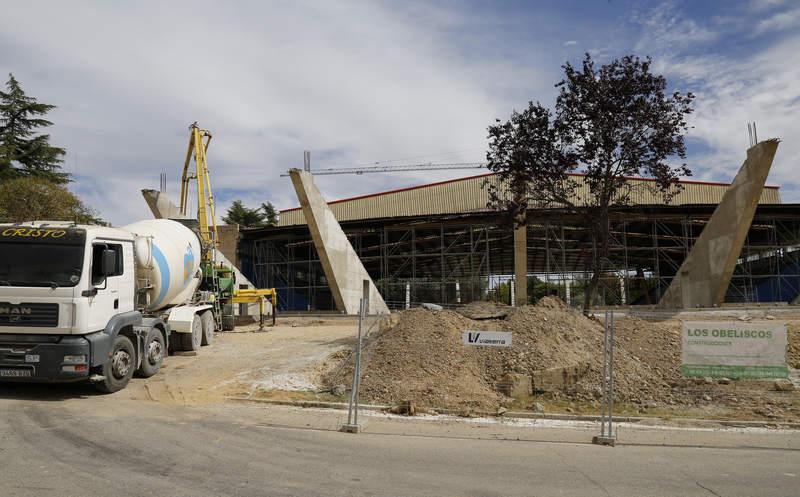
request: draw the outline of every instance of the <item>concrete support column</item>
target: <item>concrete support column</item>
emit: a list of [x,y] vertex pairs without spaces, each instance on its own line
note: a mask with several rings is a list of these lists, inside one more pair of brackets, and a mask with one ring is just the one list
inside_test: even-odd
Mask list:
[[746,159],[730,187],[726,192],[659,303],[660,307],[675,308],[712,307],[722,304],[751,224],[780,140],[772,139],[763,141],[748,149]]
[[289,173],[303,211],[310,232],[333,297],[337,307],[340,311],[353,315],[358,314],[362,293],[364,280],[368,280],[370,285],[368,314],[385,314],[389,312],[388,308],[340,225],[316,186],[310,173],[292,168]]
[[516,284],[516,293],[514,302],[517,307],[528,304],[527,285],[527,230],[526,226],[522,226],[514,230],[514,272]]

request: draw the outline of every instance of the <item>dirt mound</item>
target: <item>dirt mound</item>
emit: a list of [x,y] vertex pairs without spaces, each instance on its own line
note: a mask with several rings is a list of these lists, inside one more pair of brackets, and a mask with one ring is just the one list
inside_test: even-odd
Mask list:
[[536,303],[535,307],[539,308],[548,309],[566,312],[572,310],[565,302],[558,297],[554,296],[547,296],[542,298]]
[[[392,403],[411,399],[419,405],[441,407],[463,407],[489,409],[498,404],[500,396],[484,378],[477,350],[461,345],[461,332],[466,329],[487,330],[487,325],[479,321],[472,321],[452,311],[431,311],[421,307],[402,312],[393,327],[377,332],[365,345],[361,389],[364,399],[371,402]],[[326,383],[344,383],[352,374],[352,364],[343,370],[323,378]]]
[[800,369],[800,323],[795,322],[788,325],[788,351],[787,362],[790,368]]
[[508,372],[530,374],[542,370],[588,364],[593,354],[597,352],[599,341],[602,336],[597,323],[574,311],[548,297],[536,305],[513,308],[513,312],[502,322],[496,323],[495,329],[512,332],[512,348],[480,349],[484,362],[487,374],[494,378],[498,378],[503,374]]
[[[676,394],[670,386],[681,379],[681,347],[680,324],[674,325],[649,322],[636,318],[628,317],[615,320],[615,337],[616,341],[614,363],[615,394],[620,400],[636,403],[669,403],[676,400]],[[598,360],[590,372],[579,384],[577,397],[584,399],[589,397],[580,393],[591,392],[602,385],[602,358],[598,355]]]
[[[413,309],[392,315],[382,330],[372,335],[365,345],[362,388],[364,401],[393,404],[409,399],[421,406],[440,408],[465,408],[493,410],[508,400],[496,390],[506,374],[515,373],[530,376],[534,390],[555,402],[565,401],[598,407],[602,392],[603,356],[603,323],[572,309],[556,297],[545,297],[537,305],[514,308],[485,303],[472,305],[466,313],[480,319],[471,319],[459,312]],[[681,323],[677,320],[652,322],[630,317],[616,319],[616,337],[614,375],[616,402],[636,405],[635,409],[708,409],[717,404],[734,410],[743,406],[754,409],[761,408],[767,400],[791,411],[791,401],[771,392],[771,382],[736,382],[681,378]],[[461,332],[469,330],[513,332],[512,347],[474,347],[461,345]],[[349,385],[352,378],[352,355],[322,377],[327,386]],[[790,325],[789,365],[800,366],[800,325]],[[503,311],[503,318],[486,318],[499,310]]]
[[468,304],[467,305],[456,310],[461,315],[473,320],[496,319],[504,319],[512,312],[513,308],[505,304],[493,302],[476,301]]
[[[559,368],[577,371],[575,377],[557,388],[560,394],[569,398],[592,400],[599,396],[602,373],[602,327],[597,320],[591,319],[572,309],[556,297],[546,297],[534,306],[502,309],[508,311],[506,319],[470,319],[454,311],[432,311],[419,308],[398,313],[389,327],[371,337],[365,346],[361,392],[365,400],[372,402],[391,403],[409,399],[423,406],[458,408],[494,408],[503,397],[496,392],[496,383],[507,373],[521,373],[537,379],[542,371],[555,371],[555,376],[559,376]],[[618,358],[624,365],[618,366],[617,397],[623,401],[642,401],[669,394],[669,387],[659,375],[662,368],[644,364],[636,357],[620,350]],[[461,333],[466,330],[489,331],[512,331],[514,345],[508,348],[468,347],[461,344]],[[352,373],[352,357],[348,362],[322,376],[326,386],[349,383]],[[476,312],[497,309],[494,304],[472,306]]]

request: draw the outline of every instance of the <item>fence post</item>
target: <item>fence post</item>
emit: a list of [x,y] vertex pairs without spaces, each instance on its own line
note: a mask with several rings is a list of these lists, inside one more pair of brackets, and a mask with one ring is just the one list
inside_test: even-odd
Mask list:
[[348,409],[348,423],[342,426],[341,431],[352,433],[360,433],[360,425],[358,422],[359,398],[359,393],[361,373],[361,358],[362,344],[363,324],[364,318],[369,314],[369,298],[370,284],[369,280],[363,280],[363,292],[359,307],[358,322],[358,334],[355,355],[355,361],[351,392]]
[[613,429],[613,410],[614,396],[613,363],[614,341],[615,334],[614,315],[614,311],[605,311],[603,350],[603,397],[601,407],[601,434],[593,437],[592,443],[602,445],[614,446],[616,441],[616,435]]

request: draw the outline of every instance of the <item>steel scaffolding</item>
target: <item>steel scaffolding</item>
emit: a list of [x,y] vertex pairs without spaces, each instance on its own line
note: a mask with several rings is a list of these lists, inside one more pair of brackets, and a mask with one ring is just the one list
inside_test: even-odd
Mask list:
[[[513,235],[511,226],[495,213],[486,212],[456,216],[373,220],[344,223],[342,227],[390,308],[402,308],[406,303],[431,302],[449,306],[500,297],[498,289],[513,276]],[[641,206],[615,209],[611,217],[609,259],[598,291],[602,304],[657,304],[712,213],[714,206],[695,206]],[[258,287],[276,287],[280,310],[334,310],[333,300],[307,228],[302,225],[245,230],[239,247],[244,272]],[[788,302],[800,295],[800,205],[760,205],[745,243],[727,295],[726,302]],[[529,212],[528,245],[529,297],[534,301],[546,294],[558,293],[565,301],[570,287],[572,304],[582,302],[581,284],[589,277],[588,269],[594,247],[579,213],[543,210]]]

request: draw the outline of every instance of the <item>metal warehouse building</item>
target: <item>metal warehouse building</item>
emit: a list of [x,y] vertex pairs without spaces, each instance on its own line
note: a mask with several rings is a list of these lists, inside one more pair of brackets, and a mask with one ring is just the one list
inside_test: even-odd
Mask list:
[[[493,174],[486,174],[333,201],[329,205],[388,305],[393,308],[404,307],[408,301],[459,304],[492,297],[498,283],[509,279],[513,272],[513,233],[506,217],[487,209],[488,192],[483,185],[497,180]],[[667,206],[653,190],[651,180],[630,178],[633,205],[612,210],[612,244],[608,275],[602,281],[600,293],[606,304],[653,304],[658,302],[728,187],[725,183],[682,181],[683,188]],[[279,226],[243,230],[239,250],[243,272],[258,286],[278,289],[280,310],[335,310],[335,306],[300,207],[281,212]],[[792,302],[800,293],[800,204],[782,204],[778,186],[765,188],[726,297],[727,302]],[[544,206],[528,211],[528,270],[536,279],[536,286],[528,294],[532,301],[546,293],[556,293],[573,302],[580,298],[575,289],[585,277],[592,250],[591,239],[574,212]],[[579,185],[576,197],[582,198],[585,188],[582,175],[573,176]]]

